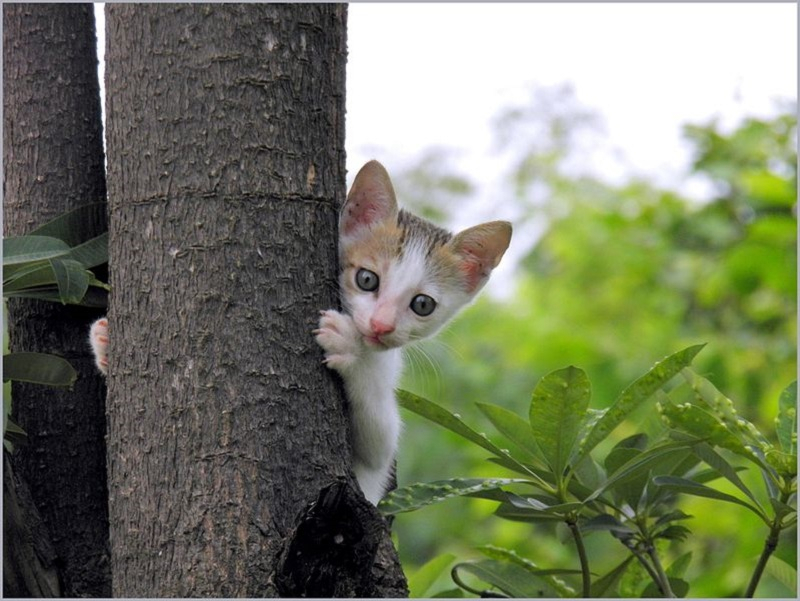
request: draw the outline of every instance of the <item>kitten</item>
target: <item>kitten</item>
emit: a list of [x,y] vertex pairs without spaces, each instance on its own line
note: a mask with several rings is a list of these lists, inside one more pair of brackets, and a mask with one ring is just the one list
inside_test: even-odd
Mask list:
[[[340,287],[345,312],[333,310],[322,311],[318,329],[314,330],[317,342],[325,350],[325,365],[341,374],[349,402],[353,437],[353,468],[362,491],[370,502],[377,504],[386,492],[399,438],[401,423],[394,392],[402,370],[402,346],[433,335],[478,293],[510,244],[512,229],[508,222],[494,221],[468,228],[455,236],[423,219],[398,208],[393,187],[386,169],[376,161],[369,161],[357,174],[341,213],[339,226]],[[98,370],[106,375],[108,363],[108,320],[103,318],[93,323],[90,330],[90,341]]]
[[322,312],[316,339],[325,352],[325,364],[342,376],[350,406],[354,453],[353,467],[360,486],[367,499],[376,505],[386,491],[398,442],[401,424],[394,391],[402,370],[401,347],[434,334],[478,294],[510,244],[512,229],[508,222],[495,221],[468,228],[455,236],[425,220],[398,208],[393,187],[386,169],[376,161],[369,161],[357,174],[340,215],[339,232],[340,286],[345,313],[330,309]]

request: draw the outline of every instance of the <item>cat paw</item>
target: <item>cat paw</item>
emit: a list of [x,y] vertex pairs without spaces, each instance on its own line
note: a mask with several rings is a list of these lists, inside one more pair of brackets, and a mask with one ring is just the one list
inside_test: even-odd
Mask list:
[[317,342],[325,352],[325,358],[324,363],[330,368],[340,372],[345,371],[356,362],[362,348],[361,337],[350,315],[333,310],[321,311],[319,327],[313,331]]
[[108,345],[109,341],[108,334],[108,320],[104,317],[91,324],[89,341],[94,355],[95,363],[98,369],[103,375],[107,375],[108,363]]

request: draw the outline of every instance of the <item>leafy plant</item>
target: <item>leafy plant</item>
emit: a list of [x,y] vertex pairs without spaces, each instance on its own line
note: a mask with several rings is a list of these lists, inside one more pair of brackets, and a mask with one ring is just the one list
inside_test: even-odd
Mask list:
[[95,307],[105,307],[108,285],[97,279],[91,269],[108,262],[107,232],[91,237],[92,225],[101,219],[105,209],[104,202],[85,205],[56,218],[26,235],[3,239],[3,293],[5,298],[30,298]]
[[[797,524],[796,500],[797,486],[797,381],[793,383],[782,392],[779,401],[776,429],[779,443],[777,447],[767,440],[755,426],[736,413],[731,400],[718,391],[711,382],[686,369],[683,374],[693,393],[690,402],[678,404],[667,395],[662,395],[659,408],[668,424],[698,441],[693,447],[695,454],[743,493],[744,498],[727,494],[697,482],[678,477],[656,477],[653,482],[662,489],[719,500],[745,507],[759,517],[769,527],[763,550],[744,596],[753,596],[769,559],[777,547],[781,532]],[[756,494],[739,478],[735,469],[713,446],[748,460],[760,471],[765,487],[769,505],[759,502]]]
[[[104,229],[106,205],[102,203],[93,203],[79,207],[56,218],[25,235],[3,239],[3,298],[28,298],[94,307],[106,307],[109,286],[98,279],[91,270],[108,262],[107,231],[95,236],[98,230]],[[7,382],[11,380],[57,387],[71,387],[77,379],[77,373],[67,360],[51,354],[26,352],[4,353],[3,362],[3,381]],[[24,442],[25,433],[4,414],[4,442],[7,448],[14,443]]]
[[[796,387],[788,389],[781,398],[778,427],[781,450],[773,448],[752,424],[737,417],[730,401],[721,396],[711,383],[688,369],[703,345],[688,347],[664,359],[626,388],[606,410],[590,409],[591,387],[585,372],[575,366],[555,371],[542,378],[533,393],[527,420],[497,405],[479,402],[478,407],[498,431],[516,449],[514,453],[498,445],[437,404],[406,391],[398,391],[402,406],[492,453],[490,461],[523,477],[509,478],[457,479],[408,486],[394,491],[378,506],[387,516],[410,511],[457,496],[481,498],[498,503],[495,515],[503,519],[541,525],[564,524],[575,546],[578,568],[544,569],[508,550],[492,546],[480,547],[488,559],[456,564],[451,575],[458,586],[471,593],[499,595],[479,589],[463,580],[466,573],[511,597],[574,596],[576,592],[567,580],[580,573],[580,596],[619,596],[627,576],[637,564],[651,582],[638,587],[637,593],[645,596],[684,597],[690,588],[684,576],[692,555],[686,552],[666,566],[660,553],[665,541],[682,541],[691,533],[683,523],[691,517],[674,506],[680,493],[696,494],[742,505],[756,512],[770,527],[770,536],[747,592],[752,595],[780,531],[796,524],[796,471],[788,466],[796,464],[796,433],[790,424],[796,404]],[[655,397],[670,428],[653,441],[644,433],[633,434],[610,446],[609,435],[638,408]],[[598,578],[592,571],[584,538],[597,531],[605,531],[628,551],[623,560]],[[730,450],[754,462],[765,474],[773,512],[768,511],[738,477],[739,468],[730,464],[714,447]],[[680,373],[709,411],[694,404],[690,410],[671,401],[677,390],[663,390]],[[723,477],[745,493],[741,500],[707,485]],[[606,450],[602,460],[595,459],[599,449]]]

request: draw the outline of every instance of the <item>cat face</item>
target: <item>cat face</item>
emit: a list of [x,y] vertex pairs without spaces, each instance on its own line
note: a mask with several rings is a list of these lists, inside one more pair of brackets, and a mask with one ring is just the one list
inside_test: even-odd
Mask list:
[[340,218],[340,259],[343,269],[340,278],[343,301],[365,343],[377,350],[398,347],[432,335],[454,316],[457,311],[472,300],[488,279],[491,271],[499,262],[510,241],[511,225],[505,222],[492,222],[473,227],[455,236],[425,220],[398,209],[393,188],[385,169],[374,160],[364,166],[355,179]]

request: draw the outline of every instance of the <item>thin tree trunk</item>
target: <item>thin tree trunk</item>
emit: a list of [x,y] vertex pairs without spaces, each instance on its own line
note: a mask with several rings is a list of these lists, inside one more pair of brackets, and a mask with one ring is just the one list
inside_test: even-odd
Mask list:
[[[92,4],[3,4],[4,199],[5,235],[20,235],[77,206],[106,199],[94,18]],[[104,385],[95,372],[86,341],[86,328],[97,312],[50,303],[12,299],[9,303],[9,329],[11,349],[55,353],[68,359],[81,375],[73,390],[65,391],[15,383],[12,394],[14,419],[28,432],[29,444],[19,449],[14,458],[15,475],[28,483],[32,498],[50,532],[63,583],[63,594],[70,596],[106,596],[110,594],[105,442]],[[95,224],[100,233],[106,226]]]
[[[122,596],[321,596],[322,592],[366,596],[403,594],[404,581],[382,517],[353,489],[345,408],[340,386],[322,365],[322,355],[311,335],[321,309],[336,305],[336,219],[344,194],[344,97],[346,5],[160,5],[107,4],[108,149],[112,296],[110,316],[109,456],[114,594]],[[310,524],[315,525],[314,550],[330,549],[299,564],[310,572],[301,574],[297,562],[286,561],[287,549],[305,552]],[[330,581],[337,565],[352,568],[339,574],[344,587]],[[337,528],[350,525],[347,541]]]

